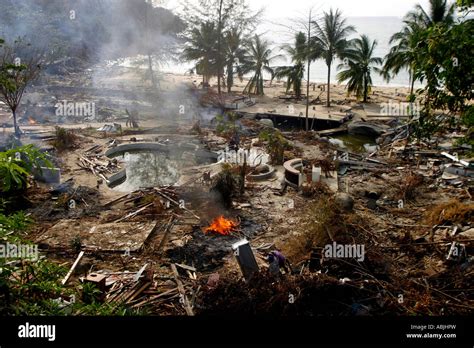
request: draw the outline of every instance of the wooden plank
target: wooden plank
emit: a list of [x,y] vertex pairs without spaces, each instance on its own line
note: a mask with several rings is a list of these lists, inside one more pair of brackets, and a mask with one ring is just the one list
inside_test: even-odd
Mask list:
[[67,273],[65,277],[62,281],[62,285],[65,285],[82,258],[85,252],[83,251],[81,251],[76,259],[68,273]]
[[171,264],[171,268],[173,272],[178,288],[180,295],[183,300],[184,304],[183,304],[185,309],[188,316],[194,316],[193,310],[192,309],[186,296],[185,290],[183,285],[180,279],[179,278],[179,274],[178,272],[175,264]]
[[168,236],[175,223],[176,219],[173,215],[169,220],[165,227],[164,233],[159,245],[156,251],[159,255],[161,252],[161,250],[164,246],[168,238]]
[[133,212],[128,214],[125,216],[114,221],[114,223],[117,223],[127,219],[135,216],[142,211],[154,204],[153,202],[152,202]]
[[173,293],[177,291],[178,289],[179,288],[174,288],[172,289],[162,293],[155,296],[150,297],[150,298],[133,305],[132,308],[138,308],[146,304],[152,303],[153,302],[157,300]]
[[109,207],[116,204],[120,201],[129,196],[129,193],[127,193],[103,205],[102,207]]
[[132,301],[138,296],[145,290],[149,287],[150,287],[152,283],[150,282],[146,282],[128,298],[127,299],[126,303],[128,304],[129,303]]
[[[156,192],[164,198],[173,203],[179,207],[180,205],[180,203],[179,203],[163,193],[158,190]],[[180,207],[180,209],[182,209],[188,212],[193,215],[196,219],[200,220],[200,217],[195,214],[195,213],[188,209],[184,207]]]

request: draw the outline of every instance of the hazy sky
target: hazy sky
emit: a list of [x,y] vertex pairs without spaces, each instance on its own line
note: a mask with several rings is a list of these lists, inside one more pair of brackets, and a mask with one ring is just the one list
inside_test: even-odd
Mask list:
[[[316,9],[327,10],[331,7],[341,9],[345,16],[389,16],[402,17],[417,4],[421,4],[424,8],[428,8],[429,0],[328,0],[324,1],[320,0],[247,0],[253,9],[265,8],[265,15],[266,19],[288,17],[293,15],[304,14],[312,5]],[[180,2],[180,0],[159,0],[160,2],[165,3],[167,8],[175,8]]]

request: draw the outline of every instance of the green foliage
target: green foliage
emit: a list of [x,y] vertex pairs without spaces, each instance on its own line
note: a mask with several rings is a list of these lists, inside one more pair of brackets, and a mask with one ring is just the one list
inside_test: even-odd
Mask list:
[[323,58],[328,68],[327,95],[327,106],[330,107],[330,75],[332,63],[336,57],[343,57],[348,44],[347,37],[356,30],[353,26],[347,25],[346,19],[343,18],[342,14],[339,10],[333,11],[332,8],[329,12],[325,12],[321,22],[313,22],[316,28],[315,47],[316,45],[315,51],[321,51],[321,58]]
[[422,132],[415,133],[419,140],[420,136],[428,137],[443,124],[434,114],[434,110],[445,110],[451,117],[445,119],[452,124],[453,116],[457,114],[462,114],[462,121],[468,124],[472,121],[472,112],[468,106],[469,101],[472,100],[473,94],[472,86],[474,85],[474,62],[472,58],[474,51],[474,21],[466,21],[451,25],[442,23],[431,26],[422,32],[422,40],[419,46],[419,52],[415,66],[415,77],[426,83],[423,93],[423,113],[417,126]]
[[462,115],[461,120],[462,124],[468,128],[465,136],[457,141],[458,146],[459,145],[469,145],[471,146],[471,150],[469,152],[470,156],[474,155],[474,106],[470,104],[466,109]]
[[243,79],[242,64],[239,63],[245,61],[245,46],[244,48],[245,41],[243,37],[242,31],[236,28],[232,28],[225,34],[224,41],[224,56],[226,69],[227,79],[227,85],[228,93],[231,93],[231,90],[234,83],[234,75],[238,76],[241,81]]
[[14,191],[20,190],[26,187],[28,177],[32,172],[34,168],[39,168],[42,166],[52,167],[51,162],[47,159],[46,155],[33,145],[30,144],[8,150],[4,152],[0,152],[0,192],[8,193]]
[[[0,258],[0,315],[66,315],[71,313],[87,315],[136,315],[143,314],[139,311],[132,311],[122,305],[104,304],[97,301],[100,292],[93,284],[87,283],[82,286],[85,302],[78,301],[66,306],[60,304],[60,299],[79,299],[75,289],[65,288],[60,282],[66,274],[68,269],[41,257],[37,260],[31,259],[10,259]],[[7,216],[0,212],[0,244],[28,244],[17,234],[32,223],[22,212]]]
[[284,151],[290,148],[288,141],[284,137],[279,130],[272,130],[268,129],[263,131],[259,135],[259,139],[263,141],[267,142],[266,147],[269,154],[271,158],[272,163],[279,165],[283,164],[284,160]]
[[215,117],[216,123],[216,134],[221,135],[228,136],[232,134],[236,129],[236,121],[237,121],[239,117],[237,114],[233,113],[227,113],[224,115],[218,115]]
[[273,76],[274,72],[270,65],[273,60],[280,56],[272,56],[272,51],[270,47],[270,43],[257,34],[246,44],[247,53],[241,67],[243,75],[252,74],[252,76],[244,89],[244,93],[259,95],[264,95],[264,72],[266,72]]
[[242,79],[242,61],[245,60],[244,37],[250,36],[260,12],[253,13],[246,0],[198,0],[196,1],[186,1],[183,10],[187,20],[188,29],[185,36],[186,44],[183,55],[186,60],[195,62],[196,73],[203,75],[203,87],[207,85],[211,76],[218,76],[218,94],[221,95],[221,84],[225,70],[227,74],[227,87],[230,94],[233,83],[233,78],[235,73]]
[[275,70],[273,78],[281,78],[286,77],[287,79],[286,94],[292,88],[295,95],[300,100],[302,92],[302,83],[305,70],[305,65],[304,63],[307,57],[307,39],[305,33],[300,32],[295,35],[295,46],[285,45],[282,48],[291,58],[294,65],[277,67]]
[[467,107],[462,115],[462,118],[461,118],[464,125],[468,127],[474,127],[474,105],[471,105]]
[[82,285],[82,299],[85,303],[89,304],[97,302],[99,297],[100,297],[101,293],[100,289],[98,289],[96,285],[92,283],[87,282],[83,284]]
[[[365,35],[361,35],[361,37],[351,41],[348,47],[344,52],[344,56],[348,63],[348,69],[340,71],[337,77],[340,83],[341,82],[348,80],[347,89],[348,93],[354,93],[358,98],[362,98],[364,102],[367,102],[369,92],[370,92],[372,85],[371,71],[373,70],[377,72],[381,71],[374,65],[378,65],[382,64],[382,59],[373,56],[377,41],[375,40],[371,42],[369,38]],[[344,64],[340,64],[339,68],[344,67]]]
[[437,118],[433,116],[429,113],[421,109],[419,118],[413,123],[413,127],[411,136],[419,140],[426,139],[431,139],[432,136],[442,128],[443,118]]
[[426,81],[426,86],[425,90],[427,97],[426,103],[428,103],[430,107],[438,109],[447,109],[452,112],[463,112],[467,104],[468,100],[472,99],[473,95],[472,87],[474,82],[474,63],[472,59],[474,52],[474,21],[467,21],[449,27],[446,25],[440,24],[429,28],[423,33],[424,39],[418,54],[416,74],[422,81]]
[[19,239],[13,232],[24,230],[32,221],[22,212],[17,212],[13,214],[9,215],[3,214],[0,208],[0,242],[8,240],[9,241],[15,241]]
[[[405,25],[402,31],[393,35],[390,42],[395,44],[385,58],[383,76],[388,80],[405,68],[409,69],[411,82],[411,92],[410,101],[414,103],[413,84],[417,79],[427,86],[418,92],[418,98],[423,99],[423,109],[419,118],[413,120],[414,130],[412,134],[418,139],[429,138],[446,123],[453,125],[454,115],[459,114],[463,115],[468,103],[472,98],[472,87],[474,83],[474,65],[472,58],[474,51],[474,24],[471,19],[454,23],[454,5],[445,0],[429,0],[429,8],[425,9],[419,5],[406,15],[404,21]],[[435,115],[434,110],[448,111],[450,117],[441,118]],[[461,0],[458,5],[469,5],[470,1],[465,2]],[[460,11],[468,11],[465,7]]]
[[466,11],[467,10],[474,5],[474,1],[472,0],[457,0],[457,6],[461,8]]
[[208,82],[211,77],[217,75],[217,60],[216,58],[217,54],[215,44],[217,40],[217,30],[213,22],[204,22],[190,30],[187,37],[187,44],[183,51],[182,58],[186,61],[196,61],[196,69],[197,73],[203,75],[204,82]]
[[57,309],[51,301],[61,295],[63,291],[60,281],[61,277],[67,272],[64,268],[46,260],[23,260],[17,263],[11,263],[7,264],[2,260],[0,263],[0,288],[4,298],[3,305],[0,305],[0,313],[6,314],[21,315],[57,314]]
[[80,236],[75,236],[70,242],[70,247],[76,252],[80,252],[80,251],[82,247],[82,240]]

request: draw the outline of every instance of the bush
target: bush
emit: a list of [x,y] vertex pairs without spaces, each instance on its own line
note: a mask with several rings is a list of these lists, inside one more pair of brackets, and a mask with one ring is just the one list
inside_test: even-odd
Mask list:
[[71,149],[74,149],[77,145],[78,139],[76,134],[69,130],[56,126],[55,129],[55,138],[52,143],[53,146],[59,151],[63,151]]
[[25,146],[17,147],[4,152],[0,152],[0,192],[8,193],[26,188],[28,177],[31,175],[34,168],[41,168],[41,166],[52,167],[51,163],[47,158],[45,154],[40,151],[34,145],[27,145]]
[[215,117],[216,123],[217,121],[216,128],[216,134],[220,135],[227,138],[232,136],[232,135],[236,130],[236,122],[239,118],[237,114],[232,113],[228,113],[224,115],[219,115]]
[[284,137],[279,130],[263,130],[259,135],[259,139],[268,143],[266,147],[270,155],[272,164],[281,165],[284,161],[284,151],[290,149],[290,146],[288,142]]

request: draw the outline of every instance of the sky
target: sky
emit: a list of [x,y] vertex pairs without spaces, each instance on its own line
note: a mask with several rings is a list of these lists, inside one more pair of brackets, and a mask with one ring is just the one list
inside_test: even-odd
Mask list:
[[[267,19],[276,18],[282,18],[295,15],[297,16],[307,13],[308,9],[312,7],[317,10],[327,10],[332,7],[341,9],[346,17],[366,17],[389,16],[402,17],[417,4],[421,4],[424,8],[428,7],[429,0],[246,0],[253,9],[257,10],[261,8],[265,8],[264,14]],[[166,7],[171,9],[177,7],[181,0],[157,0]]]

